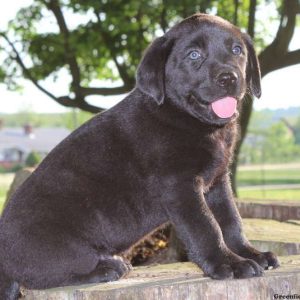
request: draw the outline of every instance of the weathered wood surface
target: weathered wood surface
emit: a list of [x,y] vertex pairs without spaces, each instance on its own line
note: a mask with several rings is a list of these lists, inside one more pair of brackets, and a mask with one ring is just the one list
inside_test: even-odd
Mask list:
[[247,237],[256,248],[262,251],[272,251],[276,253],[281,256],[287,255],[291,255],[300,254],[300,227],[297,221],[281,222],[273,220],[253,219],[243,219],[243,225],[245,233]]
[[[255,218],[268,219],[272,219],[280,221],[284,221],[293,219],[294,220],[300,220],[300,201],[283,202],[275,201],[270,201],[272,200],[261,202],[251,202],[246,200],[244,201],[237,201],[237,206],[242,217],[245,218]],[[255,200],[250,200],[253,201]]]
[[177,300],[227,299],[231,300],[242,299],[254,299],[259,300],[274,299],[274,294],[283,295],[287,295],[300,294],[300,256],[280,257],[282,266],[278,269],[266,271],[263,277],[247,279],[236,279],[220,281],[213,280],[204,276],[198,268],[192,263],[179,263],[135,268],[128,278],[115,282],[74,287],[59,288],[40,291],[26,291],[25,300],[34,300],[38,299],[51,300],[142,300]]

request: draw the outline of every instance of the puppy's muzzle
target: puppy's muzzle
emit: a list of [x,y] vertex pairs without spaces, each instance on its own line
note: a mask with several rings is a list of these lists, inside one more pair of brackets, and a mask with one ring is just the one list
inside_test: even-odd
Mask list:
[[219,74],[217,78],[217,84],[221,87],[226,89],[230,89],[230,90],[236,87],[238,79],[238,75],[234,72],[224,72],[220,74]]

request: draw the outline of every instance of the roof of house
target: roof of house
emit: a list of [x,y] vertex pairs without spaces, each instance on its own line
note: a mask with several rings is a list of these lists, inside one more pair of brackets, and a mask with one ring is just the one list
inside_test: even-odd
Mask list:
[[5,149],[16,148],[21,150],[25,152],[35,151],[48,153],[61,141],[70,134],[69,130],[65,128],[34,128],[32,133],[25,133],[24,128],[2,128],[0,131],[0,151]]

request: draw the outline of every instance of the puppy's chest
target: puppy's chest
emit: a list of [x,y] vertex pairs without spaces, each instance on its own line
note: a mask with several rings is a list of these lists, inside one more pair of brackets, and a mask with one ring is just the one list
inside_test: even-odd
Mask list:
[[221,133],[212,135],[208,138],[207,143],[209,155],[208,156],[207,163],[205,167],[199,175],[201,176],[204,186],[205,190],[208,190],[212,186],[216,179],[223,175],[227,172],[228,166],[230,162],[233,150],[234,141],[234,137],[233,133],[229,132]]

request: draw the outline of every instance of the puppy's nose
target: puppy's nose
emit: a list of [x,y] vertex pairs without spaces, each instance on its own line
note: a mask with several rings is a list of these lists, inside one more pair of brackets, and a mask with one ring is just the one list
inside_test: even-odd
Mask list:
[[235,86],[237,82],[238,77],[236,73],[232,72],[223,72],[225,73],[221,73],[217,78],[217,84],[222,87],[226,88]]

